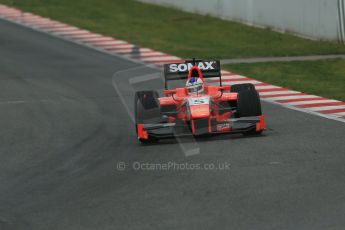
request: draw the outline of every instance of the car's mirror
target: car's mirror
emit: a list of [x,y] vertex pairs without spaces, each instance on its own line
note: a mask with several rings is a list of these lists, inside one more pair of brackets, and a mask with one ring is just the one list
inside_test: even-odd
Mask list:
[[166,95],[171,95],[176,94],[177,91],[175,90],[163,90],[163,93]]

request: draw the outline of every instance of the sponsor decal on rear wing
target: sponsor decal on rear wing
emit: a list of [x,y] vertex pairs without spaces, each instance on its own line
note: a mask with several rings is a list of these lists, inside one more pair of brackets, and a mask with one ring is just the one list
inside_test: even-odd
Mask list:
[[165,64],[164,67],[164,72],[165,80],[172,80],[187,79],[188,73],[191,67],[195,64],[195,66],[199,67],[202,72],[202,74],[204,78],[217,77],[221,77],[220,61],[218,60],[200,60],[196,61],[187,61],[184,63],[177,63]]

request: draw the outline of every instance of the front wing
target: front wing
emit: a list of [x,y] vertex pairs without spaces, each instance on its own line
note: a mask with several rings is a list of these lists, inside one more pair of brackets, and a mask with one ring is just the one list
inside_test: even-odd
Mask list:
[[260,132],[264,130],[265,126],[264,115],[261,116],[246,117],[238,118],[234,118],[230,119],[220,122],[209,122],[205,127],[199,127],[191,128],[191,124],[168,123],[150,124],[137,124],[137,130],[138,138],[143,139],[148,139],[148,137],[165,138],[169,138],[178,136],[195,135],[193,136],[209,134],[234,133],[244,133],[252,131]]

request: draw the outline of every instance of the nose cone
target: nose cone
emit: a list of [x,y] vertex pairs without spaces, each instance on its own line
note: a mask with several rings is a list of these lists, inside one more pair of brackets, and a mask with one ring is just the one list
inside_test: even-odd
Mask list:
[[196,105],[190,106],[190,114],[192,119],[208,118],[210,116],[210,112],[209,105],[207,104],[203,105]]

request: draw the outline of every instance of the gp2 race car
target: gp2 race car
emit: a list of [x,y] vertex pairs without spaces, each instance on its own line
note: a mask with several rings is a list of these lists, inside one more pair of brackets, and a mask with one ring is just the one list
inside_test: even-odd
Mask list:
[[[253,84],[239,84],[222,86],[222,82],[220,66],[220,61],[216,60],[207,61],[194,59],[183,63],[164,64],[165,89],[163,92],[164,96],[160,97],[156,91],[140,91],[135,93],[135,113],[136,131],[139,141],[143,143],[149,143],[156,142],[160,139],[186,135],[201,136],[199,135],[230,133],[242,133],[246,135],[259,134],[265,129],[265,121],[261,109],[260,98]],[[168,83],[178,80],[187,81],[187,85],[172,88],[168,87]],[[205,80],[210,78],[215,79],[219,79],[219,85],[206,85]],[[189,87],[189,82],[193,82],[198,84],[191,83],[192,87]]]

